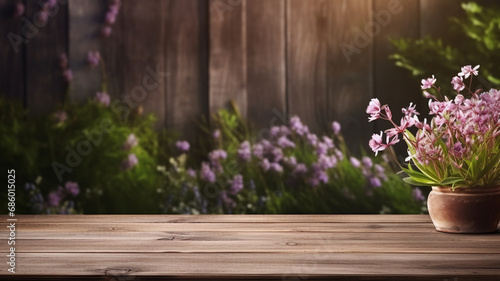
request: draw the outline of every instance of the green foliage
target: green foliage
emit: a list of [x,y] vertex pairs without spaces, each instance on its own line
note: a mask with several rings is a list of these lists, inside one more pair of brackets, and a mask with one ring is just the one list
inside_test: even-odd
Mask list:
[[[356,168],[340,134],[331,134],[332,146],[326,154],[337,157],[338,162],[327,170],[328,182],[311,183],[314,173],[313,166],[318,164],[317,148],[309,143],[306,137],[293,132],[288,137],[295,147],[282,148],[283,156],[289,160],[293,157],[307,167],[307,173],[297,175],[292,166],[281,161],[282,172],[264,168],[262,159],[254,156],[248,161],[243,161],[238,152],[246,141],[254,148],[266,140],[277,146],[276,139],[257,139],[258,134],[252,131],[235,106],[228,110],[221,110],[212,117],[212,127],[202,127],[205,134],[199,149],[182,152],[175,148],[178,137],[175,133],[164,131],[159,134],[152,130],[154,119],[152,115],[144,116],[134,113],[124,119],[107,107],[92,101],[82,104],[68,104],[52,113],[32,119],[17,102],[0,100],[0,148],[2,152],[1,169],[16,169],[17,203],[16,213],[173,213],[188,214],[209,213],[213,214],[234,213],[420,213],[423,202],[412,198],[412,189],[397,176],[385,162],[365,157],[359,162],[374,163]],[[64,189],[68,183],[77,183],[81,192],[75,196],[66,196],[55,206],[50,205],[52,195]],[[132,153],[137,156],[138,164],[129,169],[123,169],[123,162]],[[215,150],[227,152],[227,156],[219,159],[220,171],[211,162]],[[203,165],[208,165],[216,176],[214,183],[203,177]],[[60,182],[53,166],[55,162],[72,170],[63,172]],[[128,148],[123,147],[132,133],[138,139],[138,143]],[[373,187],[368,177],[380,177],[381,187]],[[234,191],[234,184],[240,174],[243,180],[241,190]],[[269,131],[287,128],[293,131],[290,126],[270,127]],[[66,113],[66,120],[56,117],[62,112]],[[316,136],[321,142],[326,141],[323,137]],[[83,147],[83,143],[90,145],[90,149]],[[5,193],[1,200],[6,204]],[[214,130],[220,134],[214,137]]]
[[[500,26],[500,8],[485,8],[473,2],[460,4],[466,13],[466,18],[450,18],[450,33],[460,39],[455,42],[447,42],[442,39],[436,39],[429,37],[417,40],[409,39],[392,39],[391,42],[398,50],[390,56],[397,66],[407,69],[418,80],[433,75],[440,77],[442,81],[449,82],[456,73],[456,69],[464,65],[479,64],[484,78],[480,78],[478,84],[472,87],[485,89],[500,86],[500,80]],[[442,83],[443,92],[451,96],[454,92],[450,83],[446,83]]]
[[[155,198],[160,179],[156,171],[157,159],[159,155],[158,136],[151,128],[154,121],[153,116],[144,116],[132,115],[124,120],[109,108],[93,102],[67,105],[55,112],[65,112],[67,118],[63,121],[57,119],[53,113],[37,118],[30,118],[18,103],[1,99],[0,104],[0,138],[0,149],[3,153],[1,163],[2,169],[15,169],[17,177],[17,206],[20,214],[35,212],[29,198],[31,194],[24,191],[24,184],[29,183],[34,184],[45,200],[44,207],[46,209],[48,194],[55,191],[69,181],[78,183],[81,192],[72,200],[76,203],[72,211],[88,213],[154,213],[159,211],[158,204]],[[128,170],[122,170],[122,163],[130,153],[135,153],[139,162],[136,166]],[[128,151],[123,149],[123,145],[127,138],[133,132],[140,142]],[[61,182],[54,167],[59,162],[58,169],[61,176]]]

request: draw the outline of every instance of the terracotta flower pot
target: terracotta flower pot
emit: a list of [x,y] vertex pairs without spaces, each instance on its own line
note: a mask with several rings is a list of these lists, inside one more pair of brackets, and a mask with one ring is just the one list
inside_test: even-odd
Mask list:
[[486,233],[493,232],[497,230],[500,217],[500,186],[491,188],[458,188],[452,191],[450,187],[433,187],[429,195],[427,203],[429,213],[437,231],[456,233]]

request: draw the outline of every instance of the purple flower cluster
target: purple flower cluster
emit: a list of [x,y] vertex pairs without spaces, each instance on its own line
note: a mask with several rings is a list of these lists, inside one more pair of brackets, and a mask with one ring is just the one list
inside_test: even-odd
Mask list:
[[127,138],[122,147],[123,147],[123,149],[128,151],[129,150],[136,146],[137,146],[139,141],[135,135],[136,134],[130,133]]
[[100,53],[97,51],[91,52],[93,51],[89,51],[87,56],[87,60],[88,64],[92,67],[95,67],[99,65],[99,62],[101,58]]
[[385,172],[385,168],[379,164],[373,164],[372,158],[364,156],[361,160],[354,157],[350,157],[350,162],[352,166],[360,169],[363,175],[369,184],[368,186],[367,193],[369,195],[373,194],[372,193],[371,189],[381,187],[383,182],[388,180],[387,176]]
[[25,183],[25,189],[30,195],[30,202],[34,211],[37,213],[43,213],[41,212],[49,213],[54,212],[62,214],[67,214],[71,212],[74,206],[74,204],[71,199],[79,195],[80,191],[78,184],[74,182],[66,182],[64,186],[59,186],[56,190],[49,193],[45,201],[40,191],[34,184],[30,183]]
[[97,103],[101,104],[106,107],[108,107],[110,103],[110,96],[105,92],[97,92],[95,97],[94,99]]
[[[42,5],[42,9],[36,13],[36,18],[34,18],[35,22],[38,26],[43,26],[47,24],[49,16],[53,17],[57,13],[57,9],[53,9],[59,4],[57,4],[57,0],[48,0]],[[24,13],[24,7],[21,9],[18,5],[17,9],[17,13],[21,12]]]
[[245,162],[247,162],[251,160],[252,155],[250,142],[249,141],[245,141],[241,143],[239,148],[237,152],[238,156],[238,158]]
[[309,127],[303,124],[298,116],[294,116],[290,118],[289,125],[291,130],[300,136],[302,136],[308,133],[309,133]]
[[138,164],[139,161],[137,157],[134,153],[132,153],[128,155],[126,159],[124,159],[121,166],[122,170],[127,170],[131,169]]
[[230,195],[234,195],[238,194],[242,189],[243,191],[244,185],[243,176],[238,174],[234,176],[232,182],[231,180],[231,184],[229,192]]
[[214,183],[216,179],[216,175],[214,171],[212,171],[212,170],[209,163],[205,162],[203,162],[201,166],[200,174],[200,178],[205,181],[210,183]]
[[[343,158],[343,154],[335,145],[333,140],[326,136],[320,137],[310,132],[308,127],[302,123],[299,117],[294,116],[290,118],[289,126],[274,126],[270,128],[270,137],[267,139],[263,139],[251,146],[248,141],[243,142],[238,150],[238,158],[246,162],[251,161],[252,155],[264,172],[273,172],[279,174],[289,172],[292,178],[303,177],[305,181],[314,186],[328,183],[331,172]],[[309,150],[314,155],[313,162],[309,158],[308,163],[302,163],[298,161],[295,155],[297,149],[305,149]],[[335,134],[340,134],[340,123],[334,122],[331,126]]]
[[209,156],[210,164],[215,171],[221,172],[222,170],[222,160],[226,159],[227,157],[227,152],[221,149],[217,149],[209,153]]
[[177,141],[176,144],[177,149],[182,152],[186,152],[189,151],[190,147],[190,145],[188,141],[182,140],[184,141]]
[[108,10],[105,16],[105,23],[101,30],[101,35],[104,37],[109,37],[111,34],[112,30],[111,26],[116,22],[116,19],[118,15],[120,6],[121,6],[121,0],[109,0]]

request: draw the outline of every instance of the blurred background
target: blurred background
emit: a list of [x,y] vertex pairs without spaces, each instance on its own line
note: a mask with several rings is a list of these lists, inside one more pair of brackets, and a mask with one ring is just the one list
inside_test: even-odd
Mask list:
[[[108,1],[80,0],[61,1],[0,0],[0,72],[2,169],[16,169],[20,211],[39,213],[137,213],[148,212],[187,213],[232,213],[425,212],[425,194],[403,184],[389,160],[375,159],[388,175],[374,176],[376,172],[367,143],[372,134],[385,128],[381,125],[367,122],[366,106],[373,96],[391,105],[396,121],[401,117],[400,109],[412,102],[424,113],[426,103],[420,90],[420,80],[434,74],[448,87],[452,76],[465,64],[479,64],[486,74],[481,84],[491,86],[498,82],[494,57],[498,52],[500,23],[495,0],[486,0],[464,5],[458,0],[115,0]],[[240,156],[246,140],[253,147],[264,139],[281,149],[285,160],[273,155],[268,162],[279,164],[283,171],[267,167],[263,158],[253,155],[250,160]],[[311,139],[313,135],[327,134],[334,143],[329,153],[346,166],[333,164],[323,169],[329,179],[321,180],[315,165],[321,160],[316,145]],[[291,134],[283,133],[295,146],[278,144],[271,129],[280,125],[289,127]],[[307,166],[305,179],[298,178],[291,156]],[[295,125],[289,122],[296,115],[308,129],[304,140]],[[371,187],[387,186],[385,190],[373,193]],[[228,172],[232,157],[238,169]],[[351,180],[344,170],[356,169]],[[332,120],[342,128],[341,133],[332,126]],[[314,208],[318,200],[325,200],[322,207]],[[405,147],[396,154],[404,159]],[[214,172],[215,180],[206,175],[208,170]],[[384,185],[386,178],[392,178],[394,182]],[[316,191],[322,187],[328,194]]]

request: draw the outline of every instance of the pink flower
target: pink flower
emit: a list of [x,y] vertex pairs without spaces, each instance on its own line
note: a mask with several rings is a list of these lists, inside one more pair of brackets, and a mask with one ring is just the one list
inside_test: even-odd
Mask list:
[[375,120],[379,118],[380,113],[381,109],[380,101],[376,98],[372,98],[366,110],[367,113],[370,114],[369,121],[370,122]]
[[481,66],[477,65],[473,68],[472,69],[471,65],[466,65],[461,68],[461,72],[457,74],[459,75],[457,76],[464,76],[462,77],[467,78],[472,74],[475,76],[479,75],[477,69]]
[[126,141],[123,145],[123,149],[125,150],[129,150],[134,147],[138,145],[138,140],[135,135],[133,133],[128,136]]
[[221,134],[219,129],[217,129],[213,131],[212,136],[214,139],[219,139]]
[[382,139],[383,132],[380,132],[380,135],[374,134],[372,136],[371,140],[369,141],[369,145],[373,152],[375,152],[375,155],[377,155],[379,151],[382,151],[386,149],[386,145],[383,144]]
[[339,122],[335,121],[332,124],[332,129],[334,133],[335,135],[336,133],[336,135],[340,133],[341,129],[341,126]]
[[87,61],[91,67],[95,67],[99,64],[100,58],[100,53],[97,51],[94,52],[90,51],[89,50],[87,57]]
[[386,116],[383,118],[386,119],[391,120],[392,118],[392,113],[389,107],[386,105],[387,106],[383,106],[385,113]]
[[129,154],[127,158],[122,162],[122,169],[124,170],[128,170],[132,168],[138,164],[138,159],[135,154],[131,153],[133,154]]
[[110,10],[110,11],[107,12],[105,18],[105,22],[110,25],[115,23],[117,15],[118,14],[114,12]]
[[101,35],[104,37],[109,37],[111,35],[112,31],[111,27],[107,25],[105,26],[103,26],[101,30]]
[[108,94],[104,92],[97,92],[95,97],[94,100],[99,103],[107,107],[110,103],[110,98]]
[[402,113],[405,114],[405,117],[411,117],[415,115],[419,115],[419,113],[415,110],[416,106],[417,105],[413,105],[411,102],[408,108],[404,108],[402,109]]
[[430,88],[435,84],[436,80],[434,77],[434,75],[432,75],[432,78],[423,79],[421,80],[422,86],[421,84],[421,89],[428,89]]
[[456,105],[461,105],[462,103],[465,99],[463,95],[459,94],[456,95],[458,96],[456,96],[454,101]]
[[453,77],[451,83],[453,86],[454,90],[456,90],[458,92],[462,91],[465,87],[465,84],[463,82],[463,78],[458,76],[454,76],[456,77]]
[[62,75],[66,82],[68,82],[68,83],[72,81],[73,77],[73,75],[71,69],[68,69],[64,70]]

